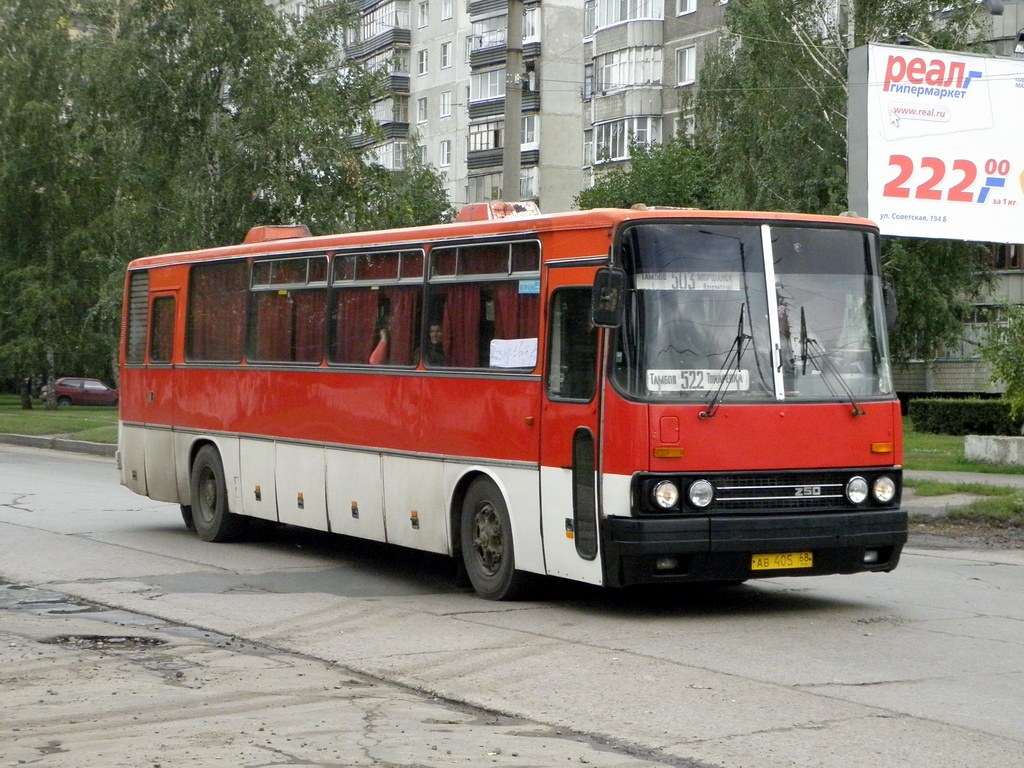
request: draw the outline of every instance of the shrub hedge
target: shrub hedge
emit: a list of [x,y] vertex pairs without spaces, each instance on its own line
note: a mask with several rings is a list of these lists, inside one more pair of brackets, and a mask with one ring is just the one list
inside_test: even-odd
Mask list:
[[1020,424],[1011,417],[1010,403],[1002,399],[947,399],[930,398],[910,400],[908,412],[917,431],[939,434],[956,435],[1021,435]]

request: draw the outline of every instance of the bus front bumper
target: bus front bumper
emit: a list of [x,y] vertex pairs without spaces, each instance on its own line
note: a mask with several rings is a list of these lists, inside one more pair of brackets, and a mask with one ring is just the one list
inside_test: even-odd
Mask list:
[[[891,571],[896,567],[907,536],[907,512],[897,509],[862,512],[801,515],[741,515],[668,519],[646,518],[605,518],[602,529],[605,584],[609,586],[686,581],[739,581],[754,578],[856,573],[870,571]],[[770,555],[793,555],[789,557],[766,557]]]

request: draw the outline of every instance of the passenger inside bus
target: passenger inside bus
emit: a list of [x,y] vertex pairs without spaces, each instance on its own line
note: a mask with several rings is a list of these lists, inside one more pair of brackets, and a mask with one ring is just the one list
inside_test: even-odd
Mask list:
[[384,327],[379,330],[378,337],[378,342],[371,353],[369,359],[369,363],[375,365],[385,364],[388,360],[389,345],[387,328]]
[[438,321],[432,321],[428,328],[428,332],[427,345],[423,348],[421,356],[425,367],[442,367],[446,365],[446,358],[442,342],[442,324]]

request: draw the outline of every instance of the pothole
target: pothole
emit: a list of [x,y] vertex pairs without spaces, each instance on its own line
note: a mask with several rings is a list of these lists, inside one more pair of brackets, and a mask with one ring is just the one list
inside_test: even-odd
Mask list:
[[69,635],[59,635],[41,640],[42,643],[74,648],[80,650],[129,651],[152,648],[166,645],[166,641],[155,637],[124,635],[96,635],[73,634]]

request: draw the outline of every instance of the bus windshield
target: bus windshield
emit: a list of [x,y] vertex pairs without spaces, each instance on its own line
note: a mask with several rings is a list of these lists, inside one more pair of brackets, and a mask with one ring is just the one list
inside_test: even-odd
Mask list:
[[874,233],[861,229],[827,228],[785,224],[753,224],[661,221],[632,223],[620,233],[618,256],[631,281],[625,322],[617,336],[613,374],[616,385],[628,396],[642,400],[707,403],[710,410],[722,402],[837,401],[852,403],[856,412],[860,400],[893,396],[883,328],[882,282],[878,273]]

